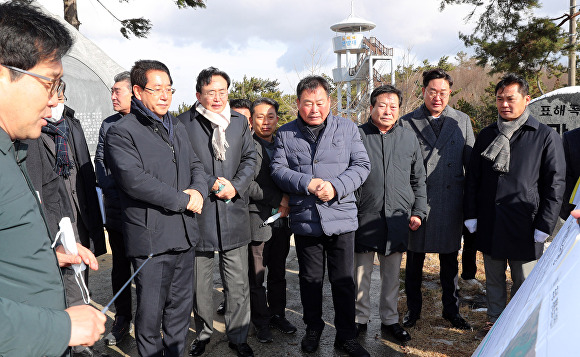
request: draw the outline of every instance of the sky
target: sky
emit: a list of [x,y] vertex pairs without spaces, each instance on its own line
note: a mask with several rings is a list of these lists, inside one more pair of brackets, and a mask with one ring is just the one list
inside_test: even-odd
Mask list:
[[[234,82],[242,80],[244,75],[279,80],[281,91],[292,95],[299,80],[312,72],[330,74],[337,65],[331,41],[338,34],[330,30],[330,26],[347,18],[351,13],[351,0],[206,0],[206,9],[178,9],[172,0],[99,0],[119,19],[142,17],[151,19],[153,26],[147,39],[124,38],[119,31],[120,23],[95,0],[78,0],[78,15],[81,23],[80,32],[98,46],[120,65],[128,70],[137,59],[156,59],[166,64],[170,70],[176,90],[171,109],[175,111],[180,103],[192,104],[195,100],[195,78],[203,68],[214,66],[228,73]],[[354,0],[354,15],[377,24],[374,30],[363,33],[367,37],[374,36],[386,46],[394,48],[394,65],[412,62],[419,63],[426,59],[433,63],[443,56],[449,56],[451,61],[460,50],[472,54],[458,37],[458,32],[469,33],[473,32],[474,22],[465,23],[465,17],[473,8],[467,5],[452,5],[439,12],[439,0]],[[539,14],[557,17],[569,10],[569,0],[543,0]],[[63,16],[63,0],[36,0],[44,7],[58,16]]]

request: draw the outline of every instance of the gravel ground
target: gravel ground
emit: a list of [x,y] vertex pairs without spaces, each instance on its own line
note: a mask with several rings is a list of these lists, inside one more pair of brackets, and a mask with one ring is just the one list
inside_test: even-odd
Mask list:
[[[426,266],[424,290],[425,305],[422,318],[416,327],[408,330],[413,338],[407,347],[398,345],[389,334],[381,332],[378,311],[379,277],[378,268],[373,272],[371,290],[372,313],[367,332],[361,334],[358,341],[374,356],[457,356],[453,351],[462,350],[461,355],[470,355],[477,345],[473,343],[472,333],[465,334],[461,331],[450,328],[437,311],[437,303],[440,303],[440,288],[437,281],[438,276],[429,273]],[[257,356],[306,356],[300,350],[300,341],[304,333],[305,326],[302,320],[302,310],[299,293],[298,274],[298,263],[293,246],[287,260],[287,308],[286,317],[299,328],[295,335],[285,335],[273,329],[274,342],[265,344],[258,342],[251,327],[248,342]],[[91,272],[90,287],[92,294],[92,304],[100,310],[112,297],[110,282],[111,254],[99,257],[100,270],[96,272]],[[327,325],[324,329],[319,350],[307,356],[344,356],[344,354],[336,350],[333,345],[335,332],[333,321],[332,297],[329,284],[326,279],[324,290],[324,319]],[[223,317],[215,314],[214,319],[215,333],[207,347],[204,356],[235,356],[235,352],[228,348]],[[95,356],[138,356],[134,335],[132,334],[116,346],[106,346],[102,339],[94,345]],[[216,308],[222,298],[220,280],[216,265],[214,280],[214,304]],[[107,314],[107,330],[105,334],[109,332],[114,318],[114,306]],[[404,291],[401,291],[399,306],[401,317],[405,310],[405,303]],[[190,328],[187,345],[193,340],[195,332]],[[432,309],[434,316],[426,316]],[[192,317],[191,326],[195,326]],[[468,307],[464,307],[462,312]]]

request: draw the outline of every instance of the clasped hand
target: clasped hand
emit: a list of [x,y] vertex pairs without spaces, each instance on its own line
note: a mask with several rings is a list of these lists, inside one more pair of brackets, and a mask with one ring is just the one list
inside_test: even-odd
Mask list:
[[308,186],[308,191],[324,202],[328,202],[336,196],[336,191],[332,184],[328,181],[325,181],[319,178],[313,178],[310,182]]
[[187,190],[182,191],[190,196],[190,198],[187,207],[187,209],[195,213],[201,214],[203,205],[203,196],[197,190],[193,189],[185,189]]

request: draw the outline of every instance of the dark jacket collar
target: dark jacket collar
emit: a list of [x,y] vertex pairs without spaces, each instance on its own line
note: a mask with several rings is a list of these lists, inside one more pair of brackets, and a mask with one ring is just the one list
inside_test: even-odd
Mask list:
[[[372,120],[372,119],[369,115],[368,121],[361,125],[366,125],[370,130],[372,133],[381,134],[383,134],[382,133]],[[384,134],[387,135],[391,133],[401,126],[400,121],[400,117],[395,123],[391,129]]]
[[[536,130],[539,128],[540,122],[534,117],[530,114],[528,118],[524,124],[521,127],[526,126]],[[497,121],[493,123],[489,126],[493,126],[494,129],[499,131],[498,127],[497,126]]]
[[319,137],[323,134],[324,130],[327,125],[327,121],[331,118],[330,112],[327,117],[321,124],[315,126],[309,125],[301,118],[300,114],[298,114],[297,119],[297,124],[298,128],[303,134],[309,142],[313,143],[316,142]]
[[160,118],[154,113],[146,107],[138,98],[132,97],[131,108],[131,112],[135,115],[139,115],[143,117],[146,117],[153,121],[157,121],[163,123],[164,120],[169,119],[173,126],[177,125],[176,124],[176,120],[168,111],[163,117],[163,119]]

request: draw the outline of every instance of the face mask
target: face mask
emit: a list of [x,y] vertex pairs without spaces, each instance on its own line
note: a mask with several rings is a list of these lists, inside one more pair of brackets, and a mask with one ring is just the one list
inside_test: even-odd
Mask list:
[[64,111],[64,103],[58,103],[56,107],[53,107],[51,108],[52,116],[51,118],[44,118],[49,122],[54,123],[59,121],[62,117],[62,115]]
[[[73,230],[71,221],[69,217],[63,217],[59,223],[59,227],[60,229],[56,236],[51,248],[54,248],[59,239],[60,239],[66,253],[74,256],[78,255],[78,250],[74,232]],[[83,272],[86,268],[85,263],[81,261],[81,263],[72,265],[75,275],[75,280],[81,291],[82,297],[85,304],[90,304],[90,297],[89,292],[83,277]]]

